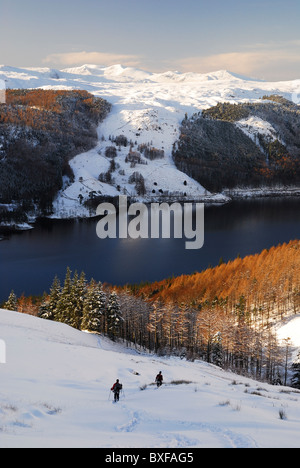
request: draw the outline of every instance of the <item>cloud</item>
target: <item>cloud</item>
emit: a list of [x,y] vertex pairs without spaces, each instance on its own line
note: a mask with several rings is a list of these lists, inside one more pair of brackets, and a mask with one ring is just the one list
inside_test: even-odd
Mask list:
[[140,58],[135,55],[113,54],[102,52],[87,52],[83,51],[79,52],[61,53],[48,55],[43,61],[44,64],[53,64],[61,66],[78,66],[86,64],[91,64],[108,66],[118,64],[120,63],[127,66],[136,66],[140,64]]
[[233,52],[218,54],[207,56],[198,56],[190,57],[177,61],[177,65],[183,72],[192,71],[202,73],[206,73],[222,69],[256,78],[260,78],[272,80],[280,80],[300,78],[300,43],[297,41],[288,46],[272,45],[257,45],[255,49],[241,52]]

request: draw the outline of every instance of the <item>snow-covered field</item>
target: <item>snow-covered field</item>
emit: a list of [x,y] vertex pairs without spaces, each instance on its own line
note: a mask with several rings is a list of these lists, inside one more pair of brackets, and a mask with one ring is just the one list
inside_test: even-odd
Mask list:
[[[167,448],[253,448],[274,447],[299,448],[300,414],[300,393],[288,387],[275,387],[228,373],[203,362],[188,362],[175,358],[162,358],[127,349],[104,338],[77,331],[63,324],[46,321],[26,315],[0,310],[0,344],[6,344],[6,364],[0,364],[1,381],[0,396],[0,448],[35,447]],[[113,404],[109,390],[117,377],[124,384],[124,393],[119,404]],[[299,345],[299,317],[289,323],[290,329],[281,331],[282,338],[292,330]],[[151,385],[158,371],[163,371],[166,385],[159,389]],[[170,384],[181,379],[192,383]]]
[[[220,102],[253,102],[268,94],[279,94],[289,99],[300,98],[300,80],[285,82],[271,82],[257,81],[236,75],[223,70],[207,74],[169,72],[157,74],[118,65],[103,67],[92,65],[85,65],[81,67],[62,70],[54,70],[46,68],[34,69],[22,69],[0,65],[0,79],[5,81],[7,88],[81,89],[108,100],[113,105],[111,113],[99,127],[99,141],[96,148],[75,158],[71,163],[75,176],[75,181],[59,194],[54,204],[55,217],[89,216],[88,211],[80,204],[79,195],[87,200],[91,191],[102,194],[116,196],[121,194],[136,195],[134,185],[128,183],[128,179],[135,170],[144,176],[148,194],[146,198],[160,196],[159,190],[175,194],[185,193],[188,198],[196,200],[223,202],[229,199],[224,195],[207,193],[202,186],[178,170],[173,163],[171,155],[173,145],[180,135],[179,127],[186,113],[190,116]],[[110,185],[99,182],[97,177],[109,169],[109,161],[105,156],[105,148],[111,145],[109,137],[123,135],[133,142],[135,152],[139,144],[150,144],[156,148],[165,152],[165,158],[132,168],[124,161],[129,149],[122,146],[115,161],[119,166],[113,175],[114,183]],[[256,132],[263,132],[273,137],[273,130],[268,123],[262,121],[240,122],[241,128],[251,136]]]

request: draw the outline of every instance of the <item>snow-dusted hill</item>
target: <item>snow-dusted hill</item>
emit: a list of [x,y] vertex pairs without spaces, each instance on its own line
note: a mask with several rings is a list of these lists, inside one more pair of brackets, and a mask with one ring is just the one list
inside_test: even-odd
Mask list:
[[[184,194],[190,199],[220,201],[226,200],[225,196],[209,194],[202,186],[175,167],[171,155],[173,145],[180,135],[179,127],[186,113],[190,116],[195,113],[215,105],[219,102],[244,102],[255,101],[267,94],[279,94],[289,99],[300,98],[300,80],[279,83],[258,81],[237,75],[224,70],[206,74],[187,73],[183,74],[178,72],[153,73],[119,65],[104,67],[93,65],[86,65],[76,68],[56,70],[46,68],[22,69],[4,66],[0,66],[0,80],[5,80],[7,88],[84,89],[97,96],[101,96],[113,104],[112,111],[99,128],[99,142],[97,147],[85,154],[77,156],[71,163],[75,176],[75,182],[60,193],[54,205],[55,216],[62,217],[88,215],[87,211],[81,206],[78,196],[87,199],[92,191],[103,194],[115,196],[122,194],[136,195],[135,187],[127,182],[133,172],[137,171],[143,175],[147,191],[147,199],[158,196],[162,193],[178,196]],[[121,147],[116,159],[117,168],[113,174],[113,184],[108,184],[98,181],[99,174],[109,171],[109,161],[105,156],[105,148],[111,144],[109,137],[123,135],[133,142],[135,152],[139,144],[148,144],[160,150],[164,150],[165,158],[153,161],[147,160],[147,165],[138,164],[133,168],[125,161],[129,148]]]
[[[6,364],[0,364],[1,379],[0,400],[0,447],[36,447],[181,448],[212,447],[216,448],[299,447],[300,413],[300,393],[288,387],[274,387],[231,374],[203,362],[188,362],[175,358],[161,358],[131,350],[101,337],[77,331],[63,324],[46,321],[26,315],[0,310],[0,340],[6,344]],[[112,404],[110,388],[117,377],[122,381],[125,391],[118,404]],[[151,384],[160,369],[164,373],[165,384],[160,390]],[[171,384],[183,380],[192,383]],[[295,329],[299,322],[299,317],[293,324]]]

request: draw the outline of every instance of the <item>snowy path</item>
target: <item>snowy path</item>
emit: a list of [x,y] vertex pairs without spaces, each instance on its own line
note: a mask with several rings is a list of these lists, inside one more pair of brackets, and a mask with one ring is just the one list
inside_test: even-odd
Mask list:
[[[5,341],[7,348],[7,363],[0,365],[1,382],[0,395],[0,447],[64,447],[145,448],[186,448],[211,447],[215,448],[298,447],[300,426],[300,392],[284,387],[274,387],[231,374],[203,362],[189,362],[175,358],[163,358],[139,353],[105,339],[79,332],[64,325],[6,311],[0,311],[0,339]],[[116,405],[109,401],[109,390],[117,377],[123,383],[125,394]],[[159,389],[151,384],[159,369],[164,373],[165,385]],[[287,418],[281,420],[278,412],[283,411]],[[192,382],[175,385],[172,381]]]
[[[190,422],[187,418],[183,420],[155,418],[148,412],[142,410],[138,411],[134,411],[128,414],[128,423],[116,428],[117,432],[133,432],[137,434],[146,432],[155,433],[157,439],[152,447],[185,448],[256,448],[257,444],[252,438],[243,436],[228,429],[219,427],[208,423],[196,422]],[[128,413],[128,409],[124,403],[121,407],[124,412]]]

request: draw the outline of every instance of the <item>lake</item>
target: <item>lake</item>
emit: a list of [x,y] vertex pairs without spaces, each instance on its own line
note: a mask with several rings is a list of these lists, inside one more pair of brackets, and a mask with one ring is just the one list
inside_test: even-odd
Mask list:
[[57,220],[40,220],[33,230],[11,235],[8,240],[0,241],[0,303],[6,300],[12,288],[19,297],[22,293],[26,295],[40,295],[49,289],[56,274],[63,281],[67,266],[73,271],[85,271],[87,278],[118,285],[160,280],[175,275],[187,274],[202,270],[211,265],[218,265],[221,258],[224,262],[237,257],[257,253],[274,245],[300,238],[300,207],[299,198],[267,198],[252,200],[234,201],[225,205],[205,205],[205,239],[204,248],[197,250],[185,250],[185,239],[112,239],[100,240],[96,234],[97,219],[69,221]]

